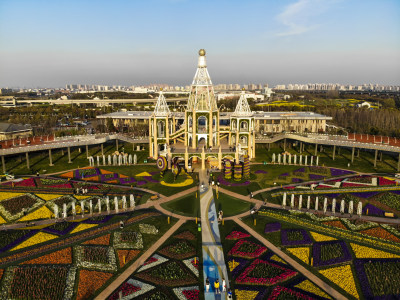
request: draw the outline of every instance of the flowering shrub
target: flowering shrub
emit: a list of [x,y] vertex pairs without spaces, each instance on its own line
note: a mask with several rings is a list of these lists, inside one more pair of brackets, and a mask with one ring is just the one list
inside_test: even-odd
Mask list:
[[159,231],[158,230],[154,225],[146,224],[141,224],[143,223],[139,224],[139,229],[142,234],[154,234],[152,235],[158,234]]
[[264,229],[264,233],[267,233],[279,231],[281,230],[281,223],[277,222],[272,222],[274,223],[268,223],[266,224]]
[[228,255],[232,256],[236,256],[246,258],[253,258],[258,257],[266,251],[267,251],[267,248],[263,246],[254,243],[250,241],[244,240],[242,239],[237,242],[228,253]]
[[239,231],[232,231],[230,234],[225,237],[225,239],[232,240],[236,240],[244,238],[250,237],[250,234],[241,232]]
[[235,281],[236,283],[245,284],[264,285],[268,286],[283,282],[297,275],[297,272],[278,265],[276,264],[258,259],[257,259],[247,268],[246,268],[244,272],[237,277]]
[[184,240],[180,240],[176,243],[168,246],[164,248],[159,251],[160,253],[172,258],[181,259],[187,258],[192,256],[195,255],[196,251],[195,249],[188,241]]
[[117,271],[116,258],[112,247],[94,246],[76,246],[75,249],[77,265],[81,267],[92,269],[96,269],[104,271]]
[[181,292],[185,295],[186,299],[195,300],[195,299],[199,299],[199,290],[184,290]]
[[0,211],[9,221],[17,219],[23,216],[24,212],[30,211],[35,209],[45,203],[37,197],[33,195],[29,194],[23,194],[25,195],[18,196],[14,198],[10,198],[6,200],[0,201]]

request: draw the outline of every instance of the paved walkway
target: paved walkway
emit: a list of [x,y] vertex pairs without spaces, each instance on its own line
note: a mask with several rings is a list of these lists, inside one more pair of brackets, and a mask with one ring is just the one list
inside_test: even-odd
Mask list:
[[311,281],[330,295],[335,299],[347,299],[346,297],[326,283],[318,277],[309,271],[304,267],[286,254],[281,250],[266,239],[246,224],[236,217],[237,218],[232,219],[240,226],[250,233],[254,237],[260,241],[260,242],[279,256],[292,266],[293,268],[301,273]]
[[94,299],[98,300],[102,300],[107,298],[126,280],[141,266],[145,263],[145,261],[151,257],[154,252],[177,230],[180,226],[187,221],[180,219],[177,223],[172,226],[163,236],[148,249],[130,266],[110,284]]
[[204,188],[200,187],[200,203],[203,253],[203,271],[204,281],[208,278],[210,282],[210,291],[205,293],[205,300],[218,299],[227,299],[226,293],[216,294],[215,295],[214,282],[218,279],[220,283],[220,289],[222,292],[222,279],[225,278],[227,289],[229,288],[228,274],[227,271],[221,242],[215,205],[212,188],[208,184],[208,176],[206,175],[206,171],[200,171],[199,175],[200,179],[200,182],[204,182]]

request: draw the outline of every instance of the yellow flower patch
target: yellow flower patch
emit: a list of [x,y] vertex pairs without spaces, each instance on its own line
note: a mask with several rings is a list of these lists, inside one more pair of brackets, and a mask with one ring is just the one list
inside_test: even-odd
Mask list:
[[193,184],[193,181],[192,177],[188,176],[186,180],[180,183],[166,183],[165,181],[161,181],[160,183],[165,186],[174,187],[182,187],[187,186]]
[[83,200],[91,197],[93,196],[84,196],[80,195],[82,196],[78,195],[74,195],[74,197],[78,200]]
[[50,226],[53,224],[43,224],[45,225],[41,225],[26,227],[18,228],[15,230],[27,230],[38,229],[42,229]]
[[260,291],[253,291],[241,290],[235,289],[235,295],[237,300],[251,300],[255,298],[259,292]]
[[286,248],[286,252],[287,251],[295,256],[307,264],[309,264],[310,250],[308,247],[297,247],[295,248]]
[[314,294],[328,299],[332,299],[331,297],[309,280],[305,280],[303,281],[295,286],[295,287]]
[[355,254],[356,258],[400,258],[400,255],[393,254],[388,252],[372,248],[365,246],[357,245],[359,244],[350,243],[352,249]]
[[26,194],[24,193],[20,193],[4,192],[0,192],[0,201],[15,197],[22,195]]
[[81,231],[85,230],[98,226],[98,224],[79,224],[75,229],[70,232],[70,234],[76,233]]
[[39,232],[33,236],[29,238],[25,241],[21,243],[17,246],[12,249],[11,251],[12,251],[35,245],[41,243],[57,238],[58,236],[52,234],[41,232]]
[[149,173],[147,172],[143,172],[141,173],[140,173],[134,176],[142,177],[145,176],[153,176]]
[[64,195],[56,194],[34,194],[37,196],[46,201],[49,201],[63,196]]
[[319,271],[321,274],[334,283],[353,296],[357,299],[359,299],[359,294],[358,294],[354,279],[352,270],[350,265],[346,265],[344,266],[334,267],[326,269],[320,270]]
[[48,219],[54,217],[54,215],[46,206],[42,206],[42,207],[25,216],[18,220],[21,222],[26,221],[28,221],[40,219]]
[[228,262],[229,268],[229,270],[232,272],[240,263],[235,261],[230,261]]
[[311,234],[313,238],[316,242],[320,242],[327,241],[336,240],[338,239],[328,236],[315,232],[310,231]]
[[8,222],[0,215],[0,224],[4,224]]
[[270,257],[270,259],[284,264],[286,264],[288,263],[281,258],[275,254],[274,255]]

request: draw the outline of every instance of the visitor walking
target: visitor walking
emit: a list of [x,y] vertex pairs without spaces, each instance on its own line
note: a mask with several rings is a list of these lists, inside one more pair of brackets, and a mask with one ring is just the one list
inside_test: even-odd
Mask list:
[[228,299],[232,299],[232,293],[231,289],[228,289],[228,294],[227,292],[228,296]]
[[219,281],[217,278],[215,282],[214,281],[215,294],[220,294],[219,286],[220,287]]
[[224,278],[222,280],[222,292],[226,292],[226,282]]
[[210,284],[209,278],[207,276],[206,281],[206,292],[209,292]]

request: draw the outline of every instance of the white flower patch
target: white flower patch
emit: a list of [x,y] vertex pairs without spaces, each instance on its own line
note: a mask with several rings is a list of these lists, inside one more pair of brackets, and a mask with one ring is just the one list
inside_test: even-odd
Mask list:
[[67,275],[66,286],[63,299],[67,300],[68,299],[72,299],[72,298],[74,291],[74,286],[77,268],[78,267],[72,266],[69,270]]
[[352,231],[356,230],[355,231],[363,230],[379,226],[379,224],[374,222],[369,222],[357,225],[356,225],[352,223],[347,219],[343,218],[342,220],[344,224],[352,230]]
[[146,224],[141,224],[143,223],[139,224],[139,229],[142,234],[158,234],[159,231],[158,230],[154,225]]
[[169,259],[166,258],[157,254],[155,254],[150,258],[148,259],[154,258],[158,260],[153,262],[152,262],[146,265],[142,265],[137,271],[137,272],[141,272],[145,270],[153,267],[168,261]]
[[3,299],[8,299],[8,291],[14,278],[14,272],[17,267],[15,266],[11,266],[6,269],[3,275],[2,282],[1,280],[0,298]]
[[96,263],[84,260],[84,256],[83,254],[84,248],[85,246],[77,246],[73,249],[75,249],[75,253],[77,260],[77,266],[92,269],[96,269],[104,271],[117,271],[117,267],[115,254],[113,248],[111,247],[106,247],[108,248],[107,255],[108,259],[108,263],[107,264],[101,263]]
[[387,230],[393,234],[399,237],[400,237],[400,232],[391,226],[387,224],[380,224],[381,227]]
[[[193,259],[194,261],[194,257],[187,259],[182,262],[197,276],[195,277],[199,277],[199,273],[198,269],[195,268],[191,262]],[[196,256],[197,261],[199,260],[198,256],[197,258]]]
[[187,300],[186,296],[183,293],[184,290],[199,290],[199,286],[192,286],[188,287],[182,287],[174,288],[173,290],[177,297],[181,300]]
[[136,233],[135,238],[130,241],[124,241],[126,242],[121,241],[121,236],[123,232],[115,232],[114,235],[114,247],[122,249],[142,249],[143,247],[143,238],[141,233],[136,232],[132,232],[132,233]]
[[125,296],[124,296],[120,299],[125,300],[129,300],[139,296],[148,292],[154,289],[155,287],[149,284],[133,279],[130,279],[126,282],[128,283],[141,288],[137,291],[129,295]]

